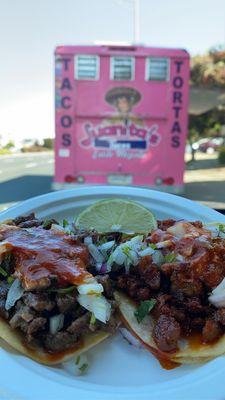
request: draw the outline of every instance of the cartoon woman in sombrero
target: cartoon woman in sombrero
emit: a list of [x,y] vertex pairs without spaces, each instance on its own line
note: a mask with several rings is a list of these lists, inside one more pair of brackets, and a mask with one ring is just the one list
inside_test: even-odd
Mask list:
[[106,121],[109,123],[123,123],[127,125],[129,121],[135,122],[136,124],[140,125],[144,124],[143,123],[140,118],[131,113],[133,106],[137,104],[141,100],[141,95],[136,89],[128,87],[116,87],[109,90],[106,94],[105,98],[106,102],[113,106],[116,110],[116,114]]

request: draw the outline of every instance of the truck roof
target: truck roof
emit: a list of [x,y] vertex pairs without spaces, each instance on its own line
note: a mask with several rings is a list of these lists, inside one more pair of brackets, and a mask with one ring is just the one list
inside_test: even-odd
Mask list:
[[190,58],[189,54],[186,49],[173,48],[151,47],[141,45],[64,45],[60,46],[57,46],[55,50],[55,55],[74,55],[78,53],[81,54],[98,54],[103,56],[120,55],[124,52],[124,55],[135,56],[137,52],[139,56],[145,57],[150,55],[160,57],[169,57],[173,58],[175,57]]

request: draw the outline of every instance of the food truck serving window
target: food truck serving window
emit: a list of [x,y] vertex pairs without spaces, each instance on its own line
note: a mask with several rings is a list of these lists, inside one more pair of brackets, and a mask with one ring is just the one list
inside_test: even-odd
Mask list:
[[122,56],[124,57],[111,57],[111,59],[110,78],[113,80],[120,80],[118,81],[125,80],[133,80],[134,78],[134,58],[132,57],[126,57]]
[[146,80],[165,81],[169,80],[169,60],[166,58],[157,58],[153,57],[151,58],[147,58],[146,63]]
[[76,79],[85,80],[95,80],[99,79],[99,57],[95,55],[76,55],[75,58],[75,64],[74,62],[75,68],[75,77]]

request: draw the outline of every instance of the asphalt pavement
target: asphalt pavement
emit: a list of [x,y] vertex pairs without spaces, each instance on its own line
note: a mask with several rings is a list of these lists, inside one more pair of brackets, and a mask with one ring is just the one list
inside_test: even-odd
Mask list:
[[0,156],[0,209],[4,209],[16,203],[27,199],[31,197],[46,193],[52,190],[51,187],[54,171],[54,157],[53,152],[34,153],[16,154],[8,156]]
[[[8,207],[16,203],[38,195],[52,191],[52,183],[54,171],[54,156],[53,152],[34,153],[18,154],[6,156],[0,156],[0,210]],[[185,183],[184,196],[191,199],[204,203],[214,208],[221,209],[225,209],[225,166],[223,167],[218,164],[217,155],[209,155],[198,153],[194,162],[190,162],[190,157],[186,156],[187,165],[184,177]]]

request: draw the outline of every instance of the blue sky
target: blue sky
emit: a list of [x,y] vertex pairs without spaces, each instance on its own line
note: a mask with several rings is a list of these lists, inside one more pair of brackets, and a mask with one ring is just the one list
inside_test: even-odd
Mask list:
[[[26,136],[52,136],[54,124],[53,101],[53,52],[56,45],[63,44],[89,43],[97,40],[118,41],[133,41],[132,10],[128,0],[9,0],[1,3],[0,12],[1,61],[0,68],[1,83],[0,100],[0,134],[10,133],[13,137]],[[202,53],[212,46],[221,43],[225,43],[225,0],[214,1],[210,0],[140,0],[140,30],[141,42],[147,45],[185,48],[193,54]]]

